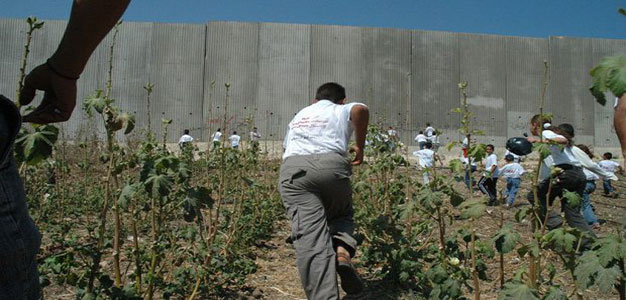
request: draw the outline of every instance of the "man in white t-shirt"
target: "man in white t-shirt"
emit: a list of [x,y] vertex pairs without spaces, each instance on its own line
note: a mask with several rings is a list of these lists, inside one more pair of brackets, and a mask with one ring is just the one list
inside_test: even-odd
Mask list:
[[240,142],[241,138],[242,137],[237,134],[237,131],[233,131],[233,134],[228,138],[231,144],[231,147],[238,150]]
[[192,136],[189,135],[189,132],[190,133],[188,129],[186,129],[185,128],[184,133],[180,138],[178,143],[181,150],[190,145],[193,141],[194,140]]
[[416,136],[414,140],[418,143],[420,151],[421,150],[423,150],[425,145],[427,141],[427,137],[424,135],[423,131],[420,131],[418,135]]
[[[363,160],[363,152],[369,117],[369,110],[364,104],[358,103],[345,104],[345,89],[337,83],[327,83],[320,86],[317,90],[314,104],[304,108],[291,120],[284,142],[285,150],[279,176],[279,190],[291,224],[291,238],[295,245],[298,269],[303,287],[308,299],[339,299],[337,284],[337,272],[341,278],[341,284],[344,291],[349,294],[359,294],[364,286],[350,260],[355,255],[357,243],[353,236],[354,224],[350,181],[351,165],[360,165]],[[349,148],[349,141],[354,130],[356,145]],[[346,156],[349,150],[356,154],[352,163]]]
[[213,149],[216,149],[220,147],[222,135],[221,128],[218,128],[215,133],[213,133],[212,137],[213,145]]
[[424,146],[426,148],[424,149],[413,152],[414,156],[418,157],[418,161],[420,168],[423,172],[423,180],[424,184],[429,184],[430,181],[429,176],[429,172],[428,170],[434,168],[434,163],[436,159],[436,155],[432,148],[432,143],[426,142]]
[[[608,173],[614,175],[616,168],[621,168],[619,164],[612,160],[612,153],[607,152],[603,154],[603,160],[598,163],[599,166]],[[618,197],[618,193],[615,193],[614,189],[611,184],[610,180],[606,179],[603,179],[603,187],[605,196]]]
[[497,205],[497,188],[498,174],[497,157],[494,151],[494,146],[490,144],[486,146],[487,156],[484,163],[485,168],[482,176],[478,183],[479,188],[481,192],[489,197],[488,205],[493,206]]

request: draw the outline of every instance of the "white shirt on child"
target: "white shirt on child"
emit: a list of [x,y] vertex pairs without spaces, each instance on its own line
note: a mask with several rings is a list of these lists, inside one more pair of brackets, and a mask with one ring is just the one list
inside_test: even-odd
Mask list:
[[414,156],[418,157],[419,161],[420,167],[425,168],[432,168],[434,165],[434,151],[430,149],[421,149],[423,150],[414,151],[413,154]]
[[519,178],[525,173],[525,169],[518,163],[514,162],[512,162],[505,165],[501,168],[499,170],[499,175],[504,177],[507,178]]
[[241,137],[239,135],[235,134],[234,134],[229,137],[229,138],[232,147],[238,147],[240,142]]
[[185,134],[181,136],[179,140],[179,144],[181,144],[191,142],[195,139],[189,135],[187,134]]
[[436,136],[436,132],[434,128],[432,126],[428,126],[424,131],[424,133],[426,136],[426,137],[430,138],[434,136]]
[[250,133],[250,140],[252,141],[256,141],[260,139],[261,137],[261,136],[258,132],[252,131]]
[[605,171],[613,174],[614,173],[616,168],[620,166],[619,163],[616,162],[611,160],[603,160],[597,163]]
[[213,141],[215,142],[219,142],[221,139],[222,133],[220,131],[216,131],[218,132],[215,132],[212,136]]
[[[484,174],[485,176],[498,177],[497,157],[495,153],[491,153],[493,154],[488,155],[486,159],[485,160],[485,170]],[[490,174],[488,174],[488,173],[495,164],[495,168],[494,171]]]
[[415,138],[414,140],[418,142],[418,143],[422,142],[426,142],[427,140],[426,136],[423,134],[418,134]]
[[[549,145],[550,150],[554,165],[568,164],[574,166],[581,166],[581,164],[572,152],[571,146],[561,145],[561,147],[558,145]],[[548,140],[552,140],[556,138],[565,138],[565,137],[554,132],[550,130],[543,130],[542,133],[543,138]],[[562,146],[562,150],[560,149]]]
[[350,121],[350,113],[352,108],[357,105],[365,106],[364,104],[355,102],[347,104],[336,104],[328,100],[320,100],[315,103],[300,110],[289,124],[284,144],[285,148],[283,159],[292,156],[331,153],[335,152],[345,156],[348,149],[348,144],[353,131],[352,125]]

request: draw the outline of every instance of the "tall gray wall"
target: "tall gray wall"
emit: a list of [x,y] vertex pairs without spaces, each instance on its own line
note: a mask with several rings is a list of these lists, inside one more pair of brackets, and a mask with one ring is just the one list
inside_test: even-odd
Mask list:
[[[575,125],[579,142],[605,147],[618,146],[612,123],[612,107],[597,105],[587,90],[591,83],[589,71],[603,56],[626,53],[626,40],[593,39],[564,37],[534,38],[379,28],[261,23],[211,22],[205,25],[125,22],[121,26],[114,50],[112,96],[122,110],[136,114],[138,129],[147,129],[150,115],[152,130],[162,136],[162,119],[173,119],[167,139],[174,142],[186,127],[197,140],[206,141],[215,129],[222,127],[229,132],[235,130],[245,134],[251,126],[257,126],[265,139],[280,140],[290,119],[313,99],[316,87],[325,82],[337,81],[346,87],[349,100],[364,102],[370,107],[373,121],[397,128],[403,140],[412,144],[412,138],[429,122],[442,131],[442,143],[458,139],[459,115],[451,111],[460,105],[458,82],[468,81],[467,93],[474,127],[486,133],[479,140],[500,145],[510,136],[519,136],[528,130],[528,119],[538,111],[545,60],[549,65],[549,81],[546,98],[546,112],[554,113],[557,123],[569,122]],[[81,109],[81,101],[98,89],[105,89],[108,73],[109,54],[112,38],[111,32],[96,50],[79,81],[78,105],[71,119],[62,125],[65,139],[79,139],[103,133],[101,121],[87,116]],[[24,20],[0,19],[0,37],[4,43],[0,50],[0,92],[14,99],[27,25]],[[45,27],[34,34],[28,69],[43,61],[53,53],[65,27],[64,21],[46,21]],[[149,82],[155,85],[148,110],[147,94],[143,87]]]

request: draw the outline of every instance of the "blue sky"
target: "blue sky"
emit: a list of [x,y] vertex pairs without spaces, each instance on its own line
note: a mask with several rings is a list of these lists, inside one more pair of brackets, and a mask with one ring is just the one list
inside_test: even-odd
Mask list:
[[[626,39],[626,17],[616,13],[619,7],[626,7],[626,1],[606,0],[498,0],[320,0],[314,1],[280,0],[257,1],[251,0],[133,0],[123,18],[127,21],[139,21],[181,23],[204,23],[210,21],[270,22],[312,24],[324,24],[447,31],[540,37],[561,36],[611,38]],[[43,19],[68,19],[71,0],[3,0],[0,18],[23,18],[31,15]]]

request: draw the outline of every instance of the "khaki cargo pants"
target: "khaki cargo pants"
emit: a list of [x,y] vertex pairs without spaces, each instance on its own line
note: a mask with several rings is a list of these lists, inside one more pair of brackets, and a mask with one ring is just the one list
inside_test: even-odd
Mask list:
[[291,222],[291,238],[295,245],[297,260],[297,265],[303,287],[308,299],[339,299],[336,268],[336,255],[334,247],[340,245],[348,250],[353,257],[356,250],[357,242],[352,236],[354,229],[353,219],[352,192],[350,183],[351,167],[350,161],[345,157],[337,153],[321,154],[287,157],[281,166],[279,180],[279,188],[288,217]]

